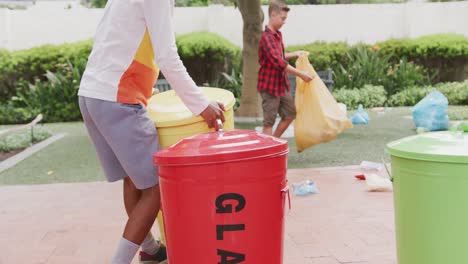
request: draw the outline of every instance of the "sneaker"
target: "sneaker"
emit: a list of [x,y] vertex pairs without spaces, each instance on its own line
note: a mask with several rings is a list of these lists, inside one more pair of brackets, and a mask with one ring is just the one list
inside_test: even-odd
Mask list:
[[167,253],[166,248],[162,243],[160,247],[160,248],[156,254],[152,255],[146,253],[142,251],[140,251],[140,263],[144,263],[163,264],[167,264]]

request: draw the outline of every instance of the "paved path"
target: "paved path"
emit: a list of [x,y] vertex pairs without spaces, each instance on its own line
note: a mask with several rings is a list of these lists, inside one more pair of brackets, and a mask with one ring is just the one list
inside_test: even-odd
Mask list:
[[[124,225],[125,221],[121,192],[121,183],[110,184],[102,182],[96,183],[62,184],[25,186],[0,186],[0,264],[37,263],[64,264],[104,264],[109,262]],[[359,167],[341,167],[337,168],[297,169],[287,171],[290,183],[311,178],[318,186],[320,193],[304,197],[292,197],[292,210],[287,213],[285,241],[285,264],[396,264],[393,204],[391,193],[370,193],[366,191],[365,183],[357,181],[352,176],[360,172]],[[153,232],[158,232],[156,227]]]

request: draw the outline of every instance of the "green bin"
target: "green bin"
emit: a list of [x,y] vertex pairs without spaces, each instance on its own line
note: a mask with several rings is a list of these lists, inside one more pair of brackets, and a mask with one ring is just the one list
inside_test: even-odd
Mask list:
[[468,133],[455,135],[449,132],[434,132],[409,137],[387,144],[387,150],[391,156],[392,172],[394,188],[395,221],[396,229],[398,264],[468,264]]

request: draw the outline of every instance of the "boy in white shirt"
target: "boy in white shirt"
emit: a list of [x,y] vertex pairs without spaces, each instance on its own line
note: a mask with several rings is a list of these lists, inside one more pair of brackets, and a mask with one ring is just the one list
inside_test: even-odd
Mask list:
[[154,239],[150,231],[159,210],[160,202],[159,180],[157,176],[157,170],[152,162],[152,155],[159,149],[157,131],[148,115],[145,107],[151,95],[160,70],[187,107],[196,115],[201,115],[210,127],[214,127],[217,119],[224,121],[224,107],[218,103],[210,103],[188,74],[179,57],[176,46],[172,18],[174,4],[172,0],[108,0],[103,17],[98,26],[88,63],[82,78],[78,94],[81,113],[107,178],[111,182],[123,179],[124,185],[124,204],[129,218],[117,250],[112,260],[112,264],[130,264],[141,245],[142,250],[140,254],[141,261],[161,262],[167,258],[165,247]]

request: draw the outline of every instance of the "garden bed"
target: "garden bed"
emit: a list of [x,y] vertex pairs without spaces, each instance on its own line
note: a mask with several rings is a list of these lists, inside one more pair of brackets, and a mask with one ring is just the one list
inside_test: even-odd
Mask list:
[[33,129],[23,130],[23,131],[1,138],[0,139],[0,162],[5,160],[19,153],[25,149],[38,143],[50,137],[51,133],[41,127],[36,127]]
[[7,152],[0,152],[0,162],[9,158],[23,151],[26,148],[19,148],[21,149],[17,149]]

